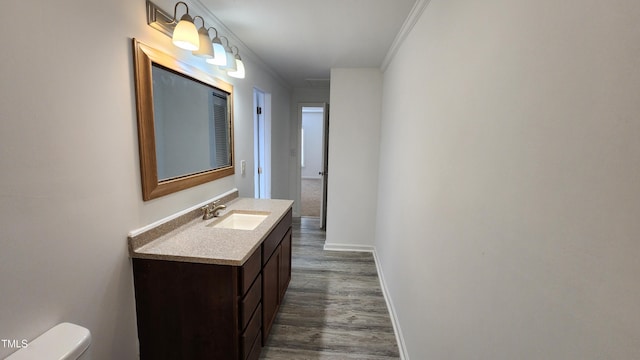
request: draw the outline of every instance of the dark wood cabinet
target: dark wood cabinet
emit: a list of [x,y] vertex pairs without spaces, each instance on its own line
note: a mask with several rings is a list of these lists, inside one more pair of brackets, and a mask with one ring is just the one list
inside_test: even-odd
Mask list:
[[264,346],[279,307],[280,302],[279,283],[280,248],[278,247],[272,254],[272,255],[263,268],[263,295],[262,299],[264,307],[263,316],[263,337],[262,342]]
[[[285,293],[288,286],[291,274],[291,226],[284,226],[282,222],[263,243],[263,318],[262,344],[265,344]],[[291,219],[291,212],[290,210],[285,219]]]
[[292,246],[292,239],[291,228],[286,234],[281,243],[280,250],[280,260],[279,283],[280,301],[282,301],[289,284],[291,277]]
[[279,246],[275,249],[271,257],[267,262],[263,269],[263,285],[264,289],[263,296],[264,309],[263,314],[263,345],[265,344],[281,303],[283,299],[291,278],[291,254],[292,245],[291,230],[289,229]]
[[273,229],[260,246],[242,266],[234,266],[133,258],[133,264],[138,332],[141,359],[211,359],[254,360],[259,358],[262,346],[268,335],[289,282],[291,271],[291,209]]
[[133,259],[133,264],[136,299],[136,309],[141,359],[240,359],[240,338],[242,331],[238,315],[239,299],[244,298],[238,286],[241,267],[144,259]]

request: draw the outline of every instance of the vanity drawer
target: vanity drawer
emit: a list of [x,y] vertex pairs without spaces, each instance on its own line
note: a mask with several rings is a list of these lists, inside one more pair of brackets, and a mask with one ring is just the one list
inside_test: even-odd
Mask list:
[[261,332],[259,332],[250,351],[250,353],[246,356],[245,360],[257,360],[259,359],[262,347],[261,337]]
[[241,269],[239,278],[240,284],[239,283],[240,296],[244,296],[247,292],[253,283],[258,274],[260,273],[262,265],[261,258],[261,254],[260,247],[254,251],[254,253],[244,264]]
[[263,265],[266,264],[269,259],[291,226],[292,222],[292,211],[290,208],[287,213],[278,224],[274,229],[268,236],[263,243],[263,257],[262,259]]
[[245,296],[240,302],[240,323],[239,321],[240,330],[244,329],[248,324],[257,306],[260,302],[262,294],[262,286],[261,275],[259,275],[248,292]]
[[255,340],[261,338],[260,333],[261,335],[262,311],[262,306],[259,304],[251,319],[246,329],[241,337],[241,359],[245,359],[251,352],[255,342],[260,340]]

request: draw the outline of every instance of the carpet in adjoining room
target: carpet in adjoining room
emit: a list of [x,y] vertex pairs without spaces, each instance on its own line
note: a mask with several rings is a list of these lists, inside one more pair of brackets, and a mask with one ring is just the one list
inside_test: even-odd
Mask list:
[[301,179],[301,216],[314,217],[318,217],[320,216],[322,193],[322,179]]

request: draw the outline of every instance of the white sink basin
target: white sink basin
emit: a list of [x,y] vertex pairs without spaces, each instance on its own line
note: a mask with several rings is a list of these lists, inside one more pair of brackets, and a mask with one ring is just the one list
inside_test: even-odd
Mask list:
[[241,230],[253,230],[265,220],[269,214],[265,212],[253,212],[233,210],[232,211],[220,218],[219,220],[212,222],[206,226],[217,228],[223,228]]

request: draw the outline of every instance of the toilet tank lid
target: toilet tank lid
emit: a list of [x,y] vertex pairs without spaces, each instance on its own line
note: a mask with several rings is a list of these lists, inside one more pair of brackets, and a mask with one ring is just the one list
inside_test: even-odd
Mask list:
[[89,330],[81,326],[69,323],[61,323],[50,329],[40,336],[29,342],[27,347],[21,349],[9,356],[4,360],[30,360],[35,359],[50,360],[75,360],[88,348],[91,342],[91,335]]

